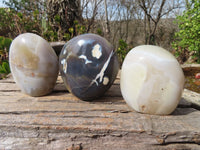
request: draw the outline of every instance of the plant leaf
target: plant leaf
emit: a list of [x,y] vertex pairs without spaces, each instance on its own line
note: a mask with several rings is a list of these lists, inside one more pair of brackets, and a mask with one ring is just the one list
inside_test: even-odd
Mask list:
[[2,64],[2,68],[3,68],[6,74],[10,73],[10,69],[9,64],[8,62],[3,62]]

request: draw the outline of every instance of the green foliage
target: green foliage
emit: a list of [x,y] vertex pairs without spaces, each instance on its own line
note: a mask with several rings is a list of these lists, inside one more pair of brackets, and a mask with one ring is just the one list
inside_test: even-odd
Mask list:
[[122,39],[119,40],[119,45],[117,49],[117,53],[121,64],[123,63],[125,57],[130,50],[130,48],[129,48],[127,43]]
[[15,27],[14,20],[14,13],[12,9],[6,8],[0,8],[0,17],[1,15],[0,20],[0,35],[4,35],[10,32],[11,32],[11,30]]
[[1,65],[0,63],[0,74],[9,74],[10,73],[10,69],[8,61],[3,61]]
[[59,23],[61,19],[62,18],[58,15],[54,15],[56,16],[54,18],[56,23]]
[[178,57],[183,54],[186,50],[188,50],[195,60],[199,63],[200,63],[200,12],[200,1],[198,0],[192,0],[189,5],[190,7],[185,11],[184,12],[182,16],[178,16],[177,18],[179,27],[179,32],[175,33],[175,36],[176,40],[174,41],[172,45],[176,51],[176,56]]
[[51,26],[47,26],[47,30],[45,30],[42,36],[44,37],[42,38],[44,38],[48,41],[52,41],[50,42],[54,41],[58,41],[58,33],[54,31],[54,30]]
[[47,29],[46,26],[46,22],[47,20],[45,18],[46,16],[44,12],[45,7],[45,3],[39,0],[32,1],[26,0],[20,0],[22,1],[14,0],[10,0],[8,1],[2,1],[10,8],[1,8],[0,11],[0,31],[1,35],[8,37],[12,37],[13,38],[22,33],[29,32],[35,33],[42,36]]
[[7,1],[3,0],[5,3],[9,8],[0,8],[0,35],[13,38],[17,36],[22,33],[29,32],[37,34],[49,41],[59,41],[61,40],[66,41],[74,37],[74,36],[86,33],[86,27],[82,25],[76,20],[74,22],[72,26],[68,28],[63,29],[62,26],[63,24],[61,16],[58,14],[52,17],[53,16],[48,16],[47,11],[46,3],[45,1],[37,0],[33,1],[27,0],[9,0]]
[[3,51],[8,52],[9,50],[10,45],[12,41],[11,39],[2,37],[1,35],[0,37],[0,50]]
[[12,41],[11,39],[0,36],[0,78],[1,78],[10,73],[10,70],[8,60],[8,54],[10,46],[10,45]]
[[97,28],[97,34],[101,36],[102,36],[103,32],[102,32],[101,28]]
[[74,37],[75,36],[86,33],[86,29],[84,25],[80,25],[76,19],[74,22],[74,27],[69,28],[69,32],[68,33],[64,33],[64,39],[67,41]]

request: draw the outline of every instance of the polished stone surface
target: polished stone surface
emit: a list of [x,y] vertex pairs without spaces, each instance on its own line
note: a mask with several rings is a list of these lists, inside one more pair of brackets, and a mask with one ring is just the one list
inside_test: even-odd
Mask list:
[[93,34],[84,34],[76,37],[67,42],[63,48],[60,54],[59,61],[59,66],[61,75],[64,82],[68,90],[74,94],[74,95],[83,100],[90,100],[95,99],[103,95],[110,87],[114,81],[118,72],[119,67],[118,60],[117,56],[113,49],[112,45],[105,39],[97,35]]
[[122,94],[127,104],[135,110],[142,113],[155,114],[165,115],[173,112],[177,106],[180,100],[185,81],[183,72],[179,64],[173,55],[164,49],[157,46],[144,45],[133,48],[127,55],[123,63],[121,73],[120,85]]
[[11,45],[9,55],[9,60],[12,74],[16,83],[20,88],[22,92],[27,94],[31,96],[41,96],[45,95],[49,93],[53,90],[58,74],[59,69],[58,64],[58,58],[55,53],[54,51],[47,41],[35,34],[31,33],[26,33],[18,36],[14,39]]

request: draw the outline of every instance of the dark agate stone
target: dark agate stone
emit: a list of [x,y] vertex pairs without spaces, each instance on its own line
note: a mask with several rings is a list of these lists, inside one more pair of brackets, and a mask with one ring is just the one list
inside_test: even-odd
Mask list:
[[60,54],[59,59],[59,67],[61,75],[65,85],[70,92],[79,98],[83,100],[90,100],[95,99],[103,95],[110,87],[114,81],[118,72],[119,66],[117,55],[114,50],[111,44],[105,39],[97,35],[93,34],[84,34],[76,37],[67,42],[64,46]]

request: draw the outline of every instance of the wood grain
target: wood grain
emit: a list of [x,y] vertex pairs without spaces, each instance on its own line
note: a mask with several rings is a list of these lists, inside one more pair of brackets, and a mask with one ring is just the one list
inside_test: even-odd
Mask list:
[[196,93],[190,93],[190,91],[185,90],[181,101],[179,105],[172,115],[164,116],[151,115],[138,113],[129,108],[121,96],[119,82],[119,76],[116,80],[110,90],[106,92],[104,96],[96,100],[89,102],[80,100],[67,92],[60,77],[58,78],[57,83],[52,93],[46,96],[40,97],[31,97],[21,93],[19,89],[16,85],[11,76],[4,80],[0,80],[0,150],[9,149],[16,150],[45,149],[49,150],[53,149],[68,150],[83,150],[92,149],[97,150],[105,149],[112,150],[134,149],[139,150],[144,149],[148,150],[187,149],[200,149],[200,113],[199,108],[192,103],[189,102],[190,99],[200,99],[200,95]]

